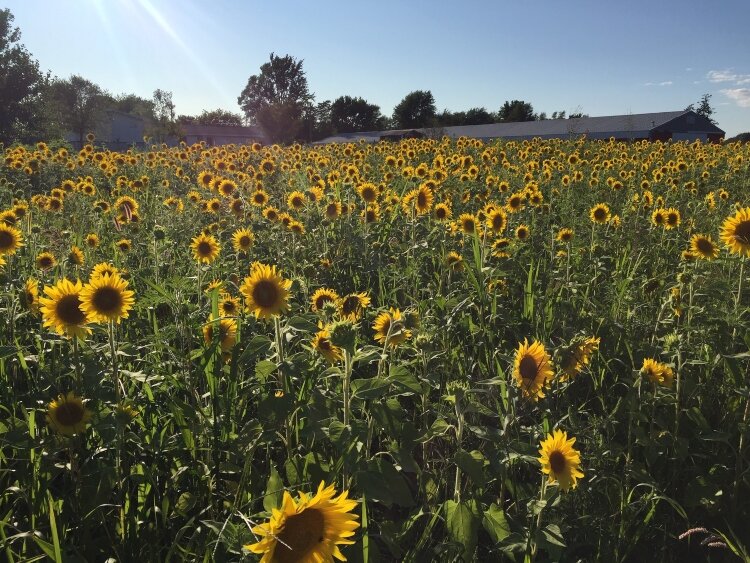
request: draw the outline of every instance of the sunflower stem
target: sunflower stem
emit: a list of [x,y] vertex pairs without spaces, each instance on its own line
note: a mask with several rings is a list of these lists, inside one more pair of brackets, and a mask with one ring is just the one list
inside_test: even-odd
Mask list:
[[[464,421],[463,414],[460,404],[459,406],[460,399],[457,393],[455,404],[455,409],[457,417],[457,431],[456,429],[457,450],[460,450],[463,436],[464,426]],[[461,502],[461,486],[460,488],[461,471],[458,465],[456,465],[454,484],[454,500],[457,504]]]
[[73,336],[74,367],[75,375],[75,384],[76,392],[80,394],[82,391],[82,378],[80,362],[80,354],[78,338],[77,336]]
[[110,351],[112,363],[112,375],[115,391],[116,403],[119,404],[121,400],[121,391],[117,360],[117,353],[115,337],[114,321],[110,321],[108,324],[108,338],[110,347]]

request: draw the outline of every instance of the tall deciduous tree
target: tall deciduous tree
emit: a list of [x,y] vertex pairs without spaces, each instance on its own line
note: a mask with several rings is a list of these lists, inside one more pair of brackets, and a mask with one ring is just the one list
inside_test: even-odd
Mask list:
[[312,103],[313,97],[309,91],[302,60],[297,60],[289,55],[280,57],[271,52],[269,61],[260,66],[260,73],[249,78],[247,83],[237,100],[249,123],[261,125],[271,140],[278,142],[288,142],[294,139],[302,128],[303,115]]
[[72,75],[69,79],[53,79],[49,89],[50,103],[52,119],[58,123],[64,130],[74,133],[78,138],[78,142],[83,146],[84,136],[90,132],[94,132],[102,120],[109,96],[96,84],[78,75]]
[[531,121],[535,120],[534,110],[532,104],[521,100],[515,100],[511,101],[506,101],[500,109],[498,113],[498,122],[516,122]]
[[393,117],[394,125],[399,128],[415,128],[428,127],[434,124],[436,116],[436,110],[435,101],[431,91],[424,91],[418,90],[407,94],[401,102],[394,108]]
[[331,124],[336,131],[342,133],[369,131],[378,129],[383,121],[379,106],[369,103],[361,97],[352,97],[347,95],[338,98],[331,104]]
[[708,119],[711,123],[716,124],[717,122],[712,117],[715,111],[710,104],[710,98],[713,96],[709,93],[705,93],[698,102],[695,108],[695,104],[691,104],[685,108],[687,112],[688,111],[694,111],[698,114]]
[[45,90],[46,78],[39,69],[38,63],[19,42],[21,35],[20,30],[12,25],[14,18],[9,9],[0,9],[0,142],[9,143],[15,140],[28,141],[40,135],[43,94]]
[[242,116],[236,113],[221,109],[210,110],[212,111],[205,110],[198,116],[190,116],[182,115],[178,116],[177,121],[180,124],[193,124],[208,125],[231,126],[243,126],[243,121]]

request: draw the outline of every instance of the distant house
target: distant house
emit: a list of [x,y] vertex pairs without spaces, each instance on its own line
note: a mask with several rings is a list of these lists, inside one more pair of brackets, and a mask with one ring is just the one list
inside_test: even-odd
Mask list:
[[[414,131],[432,137],[436,131],[443,135],[453,138],[466,137],[487,140],[499,139],[522,140],[535,138],[550,139],[567,139],[585,136],[590,139],[606,139],[613,138],[619,141],[635,141],[639,140],[662,141],[685,141],[720,142],[726,133],[708,119],[691,110],[683,111],[562,119],[446,127],[434,129],[419,129]],[[332,142],[350,142],[362,140],[372,142],[390,138],[392,133],[402,133],[399,131],[385,131],[342,134],[319,141],[314,144],[324,144]]]
[[208,146],[224,145],[229,144],[245,144],[257,142],[262,143],[267,143],[267,137],[260,127],[251,126],[212,125],[190,124],[182,124],[180,127],[182,131],[182,140],[191,145],[202,141]]
[[[103,112],[103,116],[94,130],[95,138],[94,144],[110,150],[117,151],[125,150],[134,146],[141,147],[145,146],[143,139],[146,126],[146,122],[142,117],[112,109],[108,109]],[[76,133],[68,132],[64,137],[76,150],[82,149],[79,137]]]

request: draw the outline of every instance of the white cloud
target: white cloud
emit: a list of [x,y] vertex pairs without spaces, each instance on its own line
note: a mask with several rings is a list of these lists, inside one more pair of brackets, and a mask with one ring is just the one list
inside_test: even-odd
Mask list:
[[671,81],[664,81],[659,83],[659,86],[670,86],[674,83]]
[[712,82],[716,83],[723,82],[729,82],[737,80],[737,75],[730,69],[725,69],[723,70],[710,70],[707,74],[707,79]]
[[709,81],[714,83],[733,82],[738,85],[750,84],[750,75],[746,74],[741,74],[735,73],[733,69],[725,69],[721,70],[712,70],[708,72],[706,76]]
[[731,99],[735,101],[738,106],[750,108],[750,88],[736,88],[734,89],[725,89],[721,90],[722,93]]

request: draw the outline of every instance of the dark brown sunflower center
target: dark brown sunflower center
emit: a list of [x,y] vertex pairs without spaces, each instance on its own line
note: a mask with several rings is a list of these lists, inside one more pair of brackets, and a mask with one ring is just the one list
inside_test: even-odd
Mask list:
[[[750,221],[741,221],[736,227],[734,231],[734,235],[737,242],[741,244],[750,244]],[[2,247],[1,243],[0,247]]]
[[10,232],[2,230],[0,233],[0,250],[4,250],[13,247],[15,243],[15,238]]
[[328,295],[322,295],[316,298],[315,305],[317,309],[319,309],[323,308],[326,302],[334,301],[332,297]]
[[445,209],[441,207],[436,210],[436,216],[440,219],[442,219],[446,217],[446,211]]
[[664,222],[664,218],[663,215],[659,214],[655,214],[657,215],[654,215],[654,221],[656,224],[660,224]]
[[558,451],[552,451],[549,456],[549,461],[551,469],[555,474],[561,474],[565,469],[567,465],[567,461],[565,456],[562,452]]
[[520,374],[526,385],[530,384],[536,379],[538,372],[538,367],[535,359],[531,356],[525,355],[520,362],[519,366],[519,370]]
[[258,307],[265,308],[271,308],[275,306],[279,298],[279,292],[277,286],[273,281],[265,280],[261,280],[255,284],[252,293],[253,300]]
[[425,207],[427,204],[427,194],[424,192],[419,192],[417,196],[417,205],[421,208]]
[[353,314],[358,311],[359,304],[359,300],[355,297],[347,297],[343,302],[342,307],[342,311],[344,315],[349,315]]
[[222,310],[225,314],[230,315],[234,314],[235,313],[237,309],[235,303],[231,301],[227,301],[223,303],[222,304]]
[[332,349],[332,345],[330,341],[326,338],[321,338],[318,343],[319,348],[324,351],[331,351]]
[[703,254],[711,254],[714,249],[713,245],[708,239],[704,238],[698,238],[696,244],[696,246],[699,252]]
[[373,190],[369,189],[365,189],[364,191],[363,189],[362,195],[363,199],[368,202],[374,201],[375,197],[375,194]]
[[606,211],[602,208],[596,208],[594,212],[594,216],[595,220],[599,221],[603,221],[605,219],[606,215]]
[[503,229],[505,222],[505,221],[501,214],[497,214],[492,217],[492,229],[498,231]]
[[520,229],[517,231],[517,235],[519,239],[525,239],[528,235],[528,231],[525,229]]
[[84,411],[83,406],[75,402],[65,402],[58,406],[55,411],[55,418],[60,425],[65,426],[73,426],[81,422],[84,417]]
[[206,241],[201,241],[197,246],[197,251],[200,256],[210,256],[212,253],[212,247],[210,243]]
[[52,265],[52,258],[49,256],[43,256],[38,259],[38,263],[41,269],[49,269]]
[[252,197],[254,197],[254,201],[257,203],[263,203],[265,199],[264,198],[263,194],[257,193]]
[[81,325],[86,321],[86,316],[80,308],[80,301],[78,295],[66,295],[59,299],[55,309],[57,316],[64,325]]
[[92,305],[97,312],[103,314],[111,314],[116,312],[122,307],[123,303],[122,294],[118,289],[111,287],[101,287],[96,290],[92,297]]
[[670,213],[667,217],[667,223],[671,225],[676,225],[678,221],[678,215],[673,213]]
[[239,242],[241,247],[246,247],[250,245],[251,241],[250,237],[246,235],[244,235],[240,237]]
[[468,233],[470,233],[474,232],[475,228],[475,226],[474,221],[470,220],[465,220],[463,223],[463,230]]
[[309,508],[299,513],[289,517],[284,524],[284,528],[278,536],[279,541],[274,552],[274,560],[280,563],[290,563],[294,561],[303,561],[312,549],[325,539],[325,519],[321,511],[313,508]]

